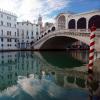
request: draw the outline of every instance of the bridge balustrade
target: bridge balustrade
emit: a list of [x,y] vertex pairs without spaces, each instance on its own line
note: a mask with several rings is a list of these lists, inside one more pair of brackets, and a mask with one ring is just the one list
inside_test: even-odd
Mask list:
[[[37,41],[44,37],[46,35],[51,34],[55,34],[55,32],[56,31],[56,34],[58,32],[59,33],[63,33],[70,35],[79,36],[83,36],[87,37],[88,36],[89,38],[90,34],[90,29],[61,29],[63,30],[56,29],[58,30],[53,31],[50,31],[49,33],[45,31],[37,40]],[[95,32],[96,36],[100,37],[100,29],[97,29]],[[68,33],[66,33],[66,32],[67,32]]]

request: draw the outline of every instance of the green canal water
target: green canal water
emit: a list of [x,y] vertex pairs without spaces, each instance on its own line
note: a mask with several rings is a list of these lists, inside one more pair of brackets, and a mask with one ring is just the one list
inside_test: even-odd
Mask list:
[[17,52],[0,52],[0,100],[88,100],[89,96],[89,92],[86,85],[87,76],[86,72],[83,72],[76,69],[85,68],[81,66],[87,65],[86,64],[88,63],[88,51],[51,51],[34,52],[30,51],[19,51]]

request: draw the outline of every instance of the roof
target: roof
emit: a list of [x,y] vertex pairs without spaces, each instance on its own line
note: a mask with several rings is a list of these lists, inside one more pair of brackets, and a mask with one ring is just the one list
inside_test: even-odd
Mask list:
[[17,15],[12,12],[1,9],[0,8],[0,13],[6,14],[14,17],[17,17]]
[[64,15],[65,14],[66,15],[67,14],[71,15],[76,13],[68,11],[67,12],[59,13],[55,18],[55,19],[59,17],[60,15]]

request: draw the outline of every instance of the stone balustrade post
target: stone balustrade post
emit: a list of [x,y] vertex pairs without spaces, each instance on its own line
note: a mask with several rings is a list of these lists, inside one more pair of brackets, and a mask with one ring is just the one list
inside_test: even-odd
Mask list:
[[89,19],[86,19],[86,32],[88,32],[88,27]]

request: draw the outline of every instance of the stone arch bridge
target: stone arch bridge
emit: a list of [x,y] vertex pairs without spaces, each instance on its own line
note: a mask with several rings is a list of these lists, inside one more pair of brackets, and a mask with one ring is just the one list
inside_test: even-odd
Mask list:
[[[72,42],[70,43],[77,41],[77,40],[82,41],[82,42],[87,44],[88,46],[89,44],[89,40],[90,40],[89,36],[90,34],[89,33],[81,32],[75,32],[75,30],[71,31],[72,30],[57,30],[53,32],[51,32],[48,34],[47,34],[38,40],[33,44],[35,50],[36,49],[62,49],[60,48],[65,49],[66,47],[65,43],[66,45],[68,42]],[[95,49],[98,51],[100,51],[100,36],[98,32],[96,30],[96,36],[95,43],[96,41]]]
[[67,46],[77,41],[80,41],[88,45],[89,45],[90,41],[89,35],[90,37],[90,31],[89,29],[94,23],[97,28],[97,30],[95,32],[96,36],[95,40],[96,44],[95,47],[96,51],[100,51],[100,10],[95,10],[97,11],[93,11],[79,14],[74,14],[69,12],[67,13],[62,13],[58,15],[55,19],[56,19],[55,24],[46,30],[46,31],[39,35],[36,41],[34,41],[34,44],[30,47],[34,47],[33,48],[38,50],[39,49],[66,49]]

